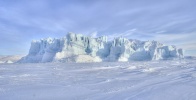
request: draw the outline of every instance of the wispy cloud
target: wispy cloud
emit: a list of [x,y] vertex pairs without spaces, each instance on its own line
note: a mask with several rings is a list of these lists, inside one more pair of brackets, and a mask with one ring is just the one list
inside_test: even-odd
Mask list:
[[115,33],[108,36],[110,40],[111,39],[119,37],[128,37],[135,33],[137,30],[136,28],[132,29],[131,29],[124,32],[119,33]]
[[96,38],[98,34],[98,32],[96,31],[92,33],[91,32],[90,37]]

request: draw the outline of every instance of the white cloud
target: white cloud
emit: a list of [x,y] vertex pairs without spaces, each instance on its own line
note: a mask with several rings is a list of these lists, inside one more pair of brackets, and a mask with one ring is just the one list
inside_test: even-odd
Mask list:
[[118,37],[122,37],[120,36],[125,37],[126,37],[126,38],[134,34],[137,30],[138,29],[134,28],[132,29],[131,29],[121,33],[116,33],[108,36],[110,40],[111,39]]
[[90,34],[90,36],[94,38],[96,38],[98,34],[98,32],[96,31]]
[[183,48],[187,50],[196,50],[196,41],[195,43],[191,43],[181,44],[177,45],[178,47]]
[[185,34],[154,34],[154,37],[151,38],[157,41],[159,41],[165,43],[172,43],[177,45],[181,44],[190,43],[196,43],[196,40],[193,38],[196,37],[196,34],[194,33],[189,33]]

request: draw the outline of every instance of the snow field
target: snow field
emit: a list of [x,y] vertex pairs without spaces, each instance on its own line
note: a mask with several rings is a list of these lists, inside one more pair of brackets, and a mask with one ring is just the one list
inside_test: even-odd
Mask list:
[[195,60],[185,60],[179,61],[175,60],[173,61],[149,61],[127,62],[113,62],[91,63],[47,63],[25,64],[0,64],[0,100],[195,100],[196,96],[196,65]]

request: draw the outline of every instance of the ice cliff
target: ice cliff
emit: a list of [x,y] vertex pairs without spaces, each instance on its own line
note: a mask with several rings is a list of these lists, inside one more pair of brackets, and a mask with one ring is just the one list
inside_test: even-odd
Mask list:
[[115,39],[111,41],[108,41],[106,36],[99,37],[97,38],[93,38],[86,36],[84,36],[80,34],[68,33],[67,36],[59,39],[50,38],[38,40],[39,41],[32,41],[30,49],[28,55],[22,58],[19,62],[24,63],[29,63],[50,62],[93,62],[112,61],[116,61],[145,60],[155,60],[174,59],[183,58],[183,51],[182,49],[178,49],[174,46],[167,46],[156,41],[146,41],[132,40],[120,37]]

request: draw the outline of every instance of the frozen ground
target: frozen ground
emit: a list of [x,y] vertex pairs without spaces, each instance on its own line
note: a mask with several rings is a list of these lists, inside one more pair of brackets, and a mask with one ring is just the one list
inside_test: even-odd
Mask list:
[[4,56],[0,55],[0,63],[12,63],[16,62],[22,58],[23,57],[25,56],[23,55],[14,55]]
[[140,62],[118,63],[55,63],[33,64],[0,64],[0,100],[196,100],[196,60],[184,60],[180,61],[162,61]]

